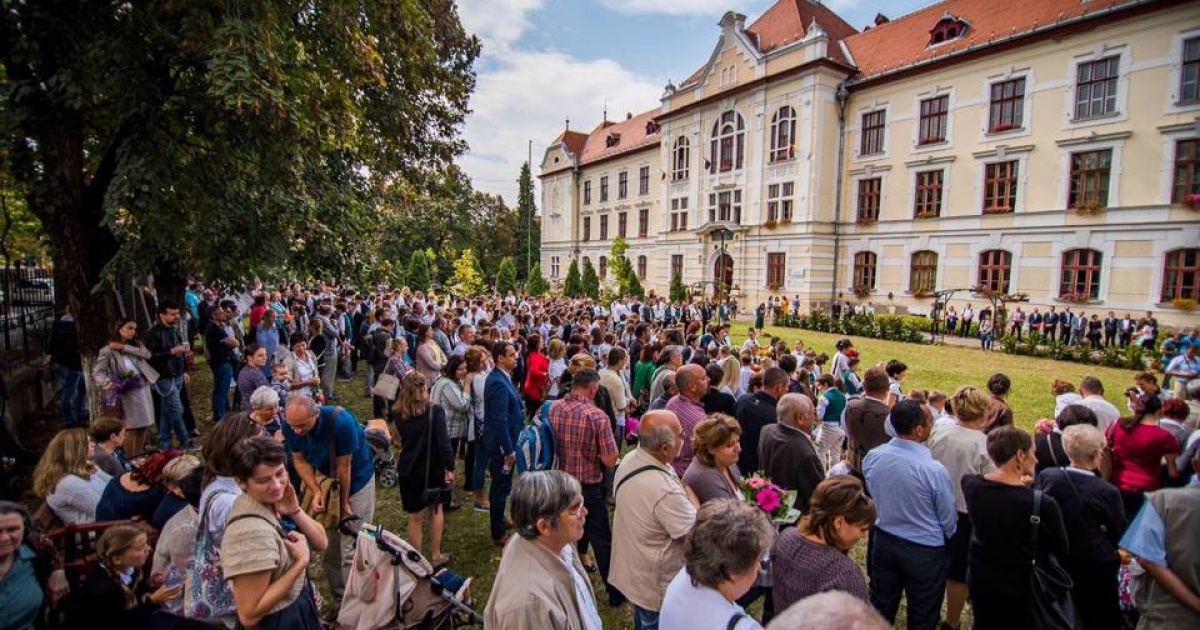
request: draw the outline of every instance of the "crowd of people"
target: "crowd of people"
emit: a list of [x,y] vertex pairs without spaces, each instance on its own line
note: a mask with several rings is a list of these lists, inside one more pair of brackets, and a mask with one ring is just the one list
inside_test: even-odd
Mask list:
[[[40,510],[0,502],[0,602],[0,628],[31,628],[53,607],[77,628],[92,623],[94,609],[122,627],[316,628],[335,617],[352,567],[355,540],[338,525],[376,521],[378,456],[367,434],[379,428],[400,453],[394,463],[407,540],[437,568],[453,562],[444,540],[447,511],[466,507],[488,514],[489,535],[502,556],[483,612],[486,628],[602,628],[603,610],[626,606],[636,629],[890,628],[905,599],[909,629],[959,628],[969,603],[976,628],[1045,627],[1034,603],[1054,600],[1078,628],[1192,628],[1200,626],[1200,489],[1192,472],[1200,465],[1200,384],[1195,333],[1173,336],[1178,357],[1164,366],[1176,387],[1162,388],[1154,372],[1139,373],[1126,391],[1126,411],[1107,402],[1100,379],[1054,384],[1058,409],[1031,434],[1017,427],[1007,398],[1013,385],[1004,373],[948,393],[904,389],[910,368],[901,361],[862,357],[848,338],[826,352],[762,335],[764,320],[780,303],[759,305],[752,324],[735,324],[736,310],[724,304],[669,304],[665,299],[573,300],[491,295],[462,299],[397,289],[367,293],[301,285],[223,294],[195,283],[181,306],[167,299],[154,302],[155,323],[141,334],[135,321],[120,320],[92,365],[103,408],[89,411],[74,389],[63,387],[63,429],[49,442],[32,476]],[[97,562],[85,580],[69,580],[40,529],[112,521],[134,522],[105,528],[96,541]],[[211,372],[213,420],[199,452],[189,389],[199,350]],[[331,602],[321,606],[304,569],[320,553]],[[551,458],[532,461],[527,440],[532,426],[553,435]],[[765,483],[787,490],[784,519],[756,496]],[[74,368],[68,339],[54,339],[51,360],[60,376]],[[376,421],[358,417],[338,402],[370,396]],[[1047,567],[1060,569],[1058,588],[1034,577]],[[848,554],[866,539],[865,572]],[[55,334],[74,335],[70,313],[63,314]],[[734,325],[747,327],[743,344],[730,341]],[[454,487],[472,494],[461,506]]]

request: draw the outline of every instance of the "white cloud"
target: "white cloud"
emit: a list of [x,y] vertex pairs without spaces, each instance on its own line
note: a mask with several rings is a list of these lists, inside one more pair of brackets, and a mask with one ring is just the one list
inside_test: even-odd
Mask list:
[[503,196],[509,205],[516,205],[518,176],[532,140],[532,165],[535,182],[546,146],[564,130],[565,118],[571,117],[573,130],[587,132],[599,123],[606,98],[611,119],[618,120],[627,112],[638,113],[657,106],[664,82],[642,76],[609,59],[581,60],[560,52],[528,49],[515,45],[530,24],[526,14],[542,6],[542,0],[460,0],[460,13],[466,28],[484,40],[483,58],[480,62],[476,90],[471,100],[472,113],[466,120],[464,135],[471,149],[458,162],[479,190]]
[[656,106],[663,87],[658,82],[638,75],[611,60],[582,61],[561,53],[510,51],[493,71],[480,74],[472,102],[473,114],[467,119],[465,136],[472,149],[459,162],[480,190],[503,195],[508,204],[515,204],[520,165],[528,158],[529,140],[533,140],[532,165],[535,178],[546,147],[565,127],[565,118],[570,117],[573,130],[587,132],[599,123],[606,98],[610,119],[619,120],[628,112],[638,113]]
[[485,55],[488,48],[500,47],[514,44],[531,24],[525,14],[543,7],[545,0],[458,0],[459,15],[467,31],[476,34],[485,43]]

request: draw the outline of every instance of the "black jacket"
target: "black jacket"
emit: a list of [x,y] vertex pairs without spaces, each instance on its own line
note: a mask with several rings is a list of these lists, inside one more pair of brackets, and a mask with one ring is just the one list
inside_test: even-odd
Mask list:
[[710,388],[700,401],[704,408],[705,414],[721,413],[731,416],[735,416],[736,412],[736,399],[731,395],[714,388]]
[[82,368],[76,324],[73,318],[67,320],[65,316],[60,316],[53,324],[49,337],[47,351],[54,364],[76,371],[83,369]]
[[740,471],[747,475],[751,475],[762,467],[759,458],[760,435],[765,427],[777,422],[777,400],[762,390],[752,395],[744,396],[738,400],[734,414],[742,429],[740,440],[742,450],[739,456],[738,465]]
[[160,323],[155,323],[147,332],[144,339],[145,346],[151,353],[151,357],[148,362],[158,373],[161,378],[174,378],[183,375],[185,370],[185,361],[182,355],[171,355],[170,350],[184,342],[175,328],[167,327]]
[[1065,564],[1076,567],[1105,563],[1114,564],[1118,561],[1117,552],[1118,544],[1127,522],[1120,493],[1115,486],[1095,475],[1087,475],[1061,468],[1051,468],[1038,473],[1035,485],[1058,502],[1071,545]]

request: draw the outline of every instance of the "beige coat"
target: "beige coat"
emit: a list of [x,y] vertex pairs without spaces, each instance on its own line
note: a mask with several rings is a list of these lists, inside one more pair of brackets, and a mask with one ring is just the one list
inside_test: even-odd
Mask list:
[[612,559],[609,582],[616,587],[632,602],[644,610],[659,611],[668,585],[683,566],[682,540],[694,525],[697,510],[688,498],[680,480],[671,466],[660,462],[643,449],[638,448],[623,459],[615,474],[614,484],[618,484],[635,470],[651,465],[659,469],[642,472],[621,486],[616,493],[616,508],[613,521]]
[[128,358],[137,372],[142,376],[145,384],[122,395],[121,400],[122,415],[126,428],[133,429],[145,428],[156,424],[153,402],[150,389],[158,379],[159,375],[147,362],[152,353],[142,346],[126,345],[122,351],[114,351],[106,344],[100,350],[93,368],[93,375],[99,388],[106,388],[113,379],[118,378],[126,370],[124,358]]
[[[572,576],[560,558],[540,543],[514,535],[504,549],[492,591],[484,613],[484,627],[490,630],[526,630],[534,628],[548,630],[583,630],[582,610],[577,598]],[[574,556],[573,570],[585,578],[590,592],[592,587],[577,556]]]

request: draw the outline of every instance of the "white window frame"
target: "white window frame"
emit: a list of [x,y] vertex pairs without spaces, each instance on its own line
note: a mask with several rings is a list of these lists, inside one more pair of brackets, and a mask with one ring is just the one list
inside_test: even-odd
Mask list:
[[1070,187],[1071,169],[1070,161],[1072,154],[1076,153],[1108,149],[1112,151],[1108,197],[1105,207],[1108,211],[1120,207],[1120,182],[1123,166],[1122,158],[1124,142],[1129,134],[1120,134],[1124,137],[1113,139],[1099,139],[1095,141],[1065,144],[1059,144],[1060,156],[1060,174],[1058,192],[1058,199],[1055,203],[1061,203],[1064,211],[1072,211],[1067,205]]
[[[913,154],[918,154],[942,150],[953,147],[955,112],[957,105],[956,91],[953,87],[941,86],[935,86],[931,89],[917,94],[914,100],[912,135],[911,145]],[[947,106],[945,138],[941,141],[924,145],[920,144],[921,112],[921,105],[922,101],[943,96],[948,96]]]
[[1184,42],[1189,39],[1200,38],[1200,28],[1192,28],[1175,34],[1172,38],[1170,53],[1171,67],[1165,109],[1166,114],[1175,114],[1200,111],[1200,101],[1187,105],[1179,105],[1180,92],[1179,88],[1182,78],[1183,50]]
[[[1122,43],[1113,45],[1099,44],[1093,50],[1075,55],[1068,62],[1066,81],[1066,104],[1064,130],[1091,127],[1125,121],[1129,119],[1128,104],[1128,89],[1131,61],[1130,45]],[[1114,56],[1118,58],[1116,105],[1115,113],[1084,119],[1075,119],[1075,102],[1077,91],[1077,78],[1079,65],[1096,61]]]
[[[977,171],[975,185],[974,203],[979,216],[1012,216],[1024,211],[1026,195],[1028,191],[1028,158],[1033,149],[1033,144],[1016,148],[1005,146],[999,147],[995,150],[976,153]],[[1011,212],[997,215],[983,213],[983,204],[986,182],[986,169],[988,165],[1000,163],[1014,161],[1018,161],[1017,193],[1015,205]]]
[[[891,144],[888,131],[890,123],[894,122],[890,103],[875,103],[859,108],[856,113],[856,118],[850,130],[856,132],[854,136],[854,160],[863,162],[885,160],[889,158]],[[881,152],[867,155],[862,155],[863,116],[879,111],[884,111],[884,122]]]
[[[1035,92],[1035,76],[1032,67],[1020,68],[1010,67],[1001,72],[985,77],[981,93],[981,111],[980,142],[990,142],[1032,135],[1033,117],[1032,106],[1033,96]],[[1016,79],[1025,79],[1025,90],[1022,105],[1022,127],[1016,129],[994,132],[990,132],[991,89],[994,84]]]

